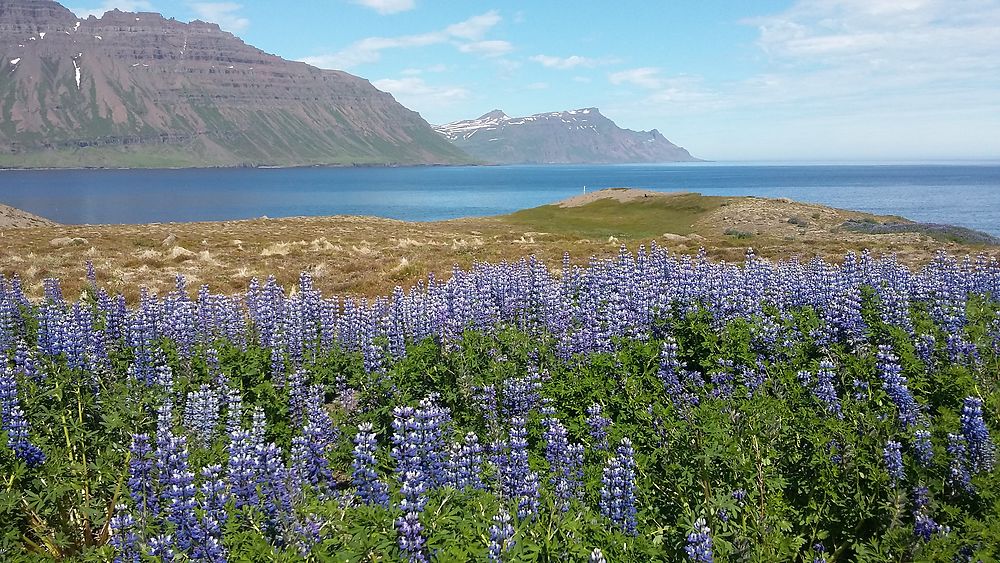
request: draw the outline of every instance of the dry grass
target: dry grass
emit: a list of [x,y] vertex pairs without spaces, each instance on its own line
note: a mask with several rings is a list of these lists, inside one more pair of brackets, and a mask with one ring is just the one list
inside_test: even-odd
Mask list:
[[[628,227],[638,211],[628,207],[649,202],[598,202],[601,208],[577,207],[563,211],[589,214],[569,216],[547,209],[542,212],[428,223],[412,223],[379,218],[342,216],[311,218],[259,219],[245,221],[109,226],[50,226],[0,230],[0,264],[5,275],[19,274],[31,295],[40,296],[44,277],[60,277],[68,297],[82,291],[85,261],[94,261],[100,283],[135,300],[140,286],[162,294],[172,289],[174,275],[183,274],[193,286],[205,282],[215,292],[234,293],[245,289],[250,278],[274,275],[281,284],[293,284],[301,271],[312,272],[316,286],[328,294],[382,295],[397,285],[407,287],[433,272],[439,278],[448,278],[454,264],[466,269],[475,261],[509,261],[533,254],[555,265],[567,250],[575,263],[584,264],[590,256],[614,256],[622,243],[633,249],[652,240],[676,253],[693,253],[703,246],[711,258],[740,261],[749,246],[760,256],[777,259],[795,256],[805,259],[817,255],[836,260],[849,250],[869,249],[876,253],[893,252],[908,264],[926,262],[939,247],[958,254],[983,252],[1000,257],[998,247],[976,247],[941,243],[919,234],[871,235],[839,231],[838,226],[848,219],[870,217],[865,214],[786,201],[751,198],[710,199],[704,206],[682,198],[690,216],[665,211],[660,204],[649,208],[633,230]],[[87,243],[54,247],[49,242],[56,238],[85,239]],[[597,226],[592,222],[596,211],[607,213],[609,224]]]

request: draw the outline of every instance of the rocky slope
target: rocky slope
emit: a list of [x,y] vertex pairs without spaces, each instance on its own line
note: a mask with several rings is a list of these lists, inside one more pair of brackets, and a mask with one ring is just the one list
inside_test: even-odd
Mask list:
[[459,121],[434,127],[438,132],[470,155],[486,162],[506,164],[595,163],[648,163],[698,161],[688,151],[673,144],[655,129],[647,132],[622,129],[594,108],[538,114],[524,117],[510,117],[500,110],[494,110],[476,119]]
[[0,229],[9,228],[20,228],[39,227],[56,226],[58,223],[22,210],[2,204],[0,204]]
[[198,21],[184,23],[152,13],[108,12],[101,18],[82,19],[52,0],[0,0],[0,166],[194,166],[451,163],[467,161],[468,157],[438,136],[422,118],[365,80],[343,72],[323,70],[262,52],[213,24]]

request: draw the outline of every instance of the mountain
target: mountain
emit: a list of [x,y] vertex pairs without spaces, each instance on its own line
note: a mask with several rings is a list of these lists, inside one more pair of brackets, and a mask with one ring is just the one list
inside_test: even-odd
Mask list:
[[494,110],[476,119],[459,121],[434,127],[438,132],[473,157],[487,162],[504,164],[595,163],[648,163],[698,161],[688,151],[671,143],[655,129],[647,132],[622,129],[594,108],[538,114],[529,116],[512,118],[500,110]]
[[213,24],[199,21],[184,23],[154,13],[110,11],[100,18],[82,19],[52,0],[0,0],[0,166],[31,167],[119,166],[156,167],[281,165],[461,163],[471,159],[434,132],[427,122],[363,79],[341,71],[323,70],[263,52]]

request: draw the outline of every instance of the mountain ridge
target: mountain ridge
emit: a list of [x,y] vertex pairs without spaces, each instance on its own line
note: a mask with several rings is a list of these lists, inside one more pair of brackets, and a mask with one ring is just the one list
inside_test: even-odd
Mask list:
[[620,128],[595,107],[534,114],[529,116],[511,117],[497,108],[475,119],[457,121],[433,127],[436,131],[467,153],[483,161],[500,164],[586,164],[684,162],[698,161],[689,152],[666,139],[658,130],[636,131]]
[[0,85],[0,167],[146,167],[454,164],[471,162],[468,156],[436,135],[426,121],[366,80],[341,71],[320,69],[269,54],[220,29],[218,25],[197,20],[185,23],[150,12],[109,11],[101,17],[80,18],[53,0],[0,0]]

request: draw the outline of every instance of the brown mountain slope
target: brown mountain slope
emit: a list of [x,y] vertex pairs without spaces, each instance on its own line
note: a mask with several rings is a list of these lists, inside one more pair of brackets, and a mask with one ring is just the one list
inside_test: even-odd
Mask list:
[[0,0],[0,166],[189,166],[452,163],[467,161],[467,156],[438,136],[418,114],[408,110],[365,80],[343,72],[322,70],[262,52],[212,24],[199,21],[184,23],[152,13],[107,12],[102,18],[82,19],[52,0]]

